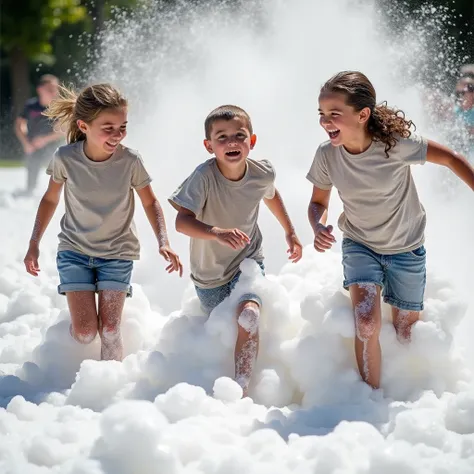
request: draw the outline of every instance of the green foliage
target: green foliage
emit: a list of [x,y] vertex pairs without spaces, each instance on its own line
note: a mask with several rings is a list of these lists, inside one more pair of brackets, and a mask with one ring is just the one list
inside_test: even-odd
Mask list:
[[81,5],[79,0],[3,0],[2,7],[0,38],[2,48],[7,52],[15,47],[22,49],[29,58],[33,58],[39,55],[52,54],[50,39],[54,32],[64,23],[73,23],[83,20],[86,15],[86,8]]

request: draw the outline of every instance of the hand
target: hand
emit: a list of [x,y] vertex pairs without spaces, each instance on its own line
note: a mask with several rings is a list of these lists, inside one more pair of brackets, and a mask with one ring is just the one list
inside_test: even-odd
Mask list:
[[330,225],[326,227],[322,224],[317,224],[315,232],[314,243],[314,248],[319,252],[324,252],[332,247],[333,243],[337,241],[332,234],[333,228],[334,227]]
[[250,239],[245,233],[240,230],[236,228],[232,229],[224,229],[213,227],[211,230],[211,232],[215,237],[220,244],[225,245],[235,250],[244,248],[246,245],[250,244]]
[[164,257],[166,261],[171,263],[166,268],[167,273],[171,273],[174,271],[178,271],[180,277],[182,277],[183,271],[183,266],[180,260],[178,255],[168,245],[164,245],[159,248],[159,253]]
[[35,147],[31,142],[27,142],[23,144],[23,147],[24,153],[28,155],[33,153],[35,151]]
[[289,253],[289,259],[294,263],[298,262],[302,257],[302,245],[294,232],[286,234],[286,240],[288,244],[289,248],[286,252]]
[[24,259],[25,268],[28,273],[34,276],[38,276],[40,270],[38,262],[39,256],[39,249],[37,245],[30,245],[26,255]]
[[47,136],[39,136],[32,139],[31,143],[35,150],[36,149],[40,149],[47,145],[49,142],[49,140]]

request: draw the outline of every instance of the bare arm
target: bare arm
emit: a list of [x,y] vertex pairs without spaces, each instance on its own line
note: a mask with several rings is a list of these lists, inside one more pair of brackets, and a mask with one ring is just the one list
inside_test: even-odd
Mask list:
[[308,217],[315,236],[314,241],[314,247],[319,252],[323,252],[328,249],[330,249],[335,240],[334,236],[332,234],[333,227],[331,225],[326,227],[327,216],[327,212],[329,205],[331,190],[323,190],[313,185],[313,191],[310,203],[308,209]]
[[39,251],[39,244],[54,214],[60,199],[63,183],[57,183],[50,177],[48,188],[40,202],[37,213],[30,241],[29,248],[24,260],[25,265],[27,272],[35,276],[37,276],[40,269],[38,265]]
[[176,220],[176,230],[192,238],[208,240],[214,240],[233,249],[243,248],[250,243],[249,237],[243,232],[236,228],[232,229],[224,229],[206,224],[198,220],[193,212],[180,206]]
[[276,218],[285,231],[285,237],[289,247],[287,253],[289,253],[289,259],[296,263],[296,262],[300,260],[302,256],[302,246],[295,232],[293,225],[284,205],[283,201],[279,192],[275,188],[275,194],[273,198],[269,199],[264,198],[264,202],[268,208]]
[[178,255],[170,248],[164,215],[161,206],[152,189],[151,185],[148,185],[136,191],[142,203],[145,213],[157,239],[159,246],[159,252],[170,264],[166,269],[168,272],[177,271],[182,275],[183,268]]
[[151,185],[148,185],[137,191],[138,196],[139,196],[146,214],[160,247],[167,245],[169,245],[169,243],[164,215],[160,204],[153,191]]
[[324,190],[313,186],[313,191],[310,202],[308,208],[308,216],[310,224],[315,232],[317,227],[319,223],[325,225],[327,220],[327,212],[329,205],[331,190]]
[[28,138],[27,133],[27,123],[26,119],[22,117],[18,117],[15,121],[15,133],[22,146],[26,154],[33,153],[34,149]]
[[428,141],[427,160],[429,162],[447,167],[463,181],[474,191],[474,169],[466,159],[450,149],[444,146],[430,140]]
[[275,194],[272,199],[268,199],[264,198],[264,202],[268,208],[277,219],[280,224],[283,228],[286,234],[291,234],[295,232],[293,225],[287,212],[280,194],[276,189]]

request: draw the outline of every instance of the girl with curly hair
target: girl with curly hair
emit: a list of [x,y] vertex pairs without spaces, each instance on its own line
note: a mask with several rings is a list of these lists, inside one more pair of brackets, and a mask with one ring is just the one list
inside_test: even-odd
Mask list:
[[308,211],[309,220],[314,232],[314,247],[319,253],[330,249],[334,242],[333,227],[326,224],[331,189],[335,185],[344,206],[338,224],[343,234],[342,246],[344,279],[344,287],[349,290],[353,306],[356,332],[355,350],[358,367],[364,381],[374,388],[380,387],[381,351],[379,341],[381,322],[381,296],[392,308],[393,323],[400,342],[409,341],[413,324],[417,321],[422,310],[426,277],[424,235],[426,221],[425,210],[420,202],[410,169],[411,164],[423,164],[427,161],[448,167],[474,191],[474,170],[467,160],[445,147],[411,132],[413,123],[406,119],[402,111],[388,107],[386,103],[377,105],[375,88],[364,74],[354,71],[345,71],[337,74],[326,82],[321,89],[319,97],[320,124],[329,135],[329,140],[319,146],[307,177],[314,187]]

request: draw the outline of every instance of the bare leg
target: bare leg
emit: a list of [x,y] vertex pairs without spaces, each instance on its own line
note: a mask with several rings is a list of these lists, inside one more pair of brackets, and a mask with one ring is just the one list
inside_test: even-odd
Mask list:
[[420,312],[416,311],[403,310],[392,306],[392,314],[393,322],[399,342],[404,343],[410,342],[411,338],[411,329],[414,323],[419,320]]
[[71,335],[78,343],[85,344],[91,343],[96,337],[98,329],[98,318],[95,299],[95,293],[92,291],[75,291],[71,292],[67,292],[66,294],[71,317],[71,322],[70,331]]
[[380,287],[372,283],[351,285],[349,289],[354,311],[356,331],[355,346],[356,356],[359,370],[363,380],[368,384],[374,388],[379,388],[380,384],[381,358],[381,350],[379,341],[379,337],[381,325],[381,310]]
[[99,331],[102,343],[101,348],[101,360],[116,360],[121,361],[123,356],[123,349],[121,331],[121,320],[123,308],[126,296],[126,292],[113,290],[103,290],[99,292]]
[[237,312],[238,334],[235,349],[235,381],[242,387],[244,398],[248,393],[248,389],[254,366],[258,352],[259,340],[259,330],[258,330],[260,315],[260,309],[258,304],[252,301],[246,301],[240,305]]

